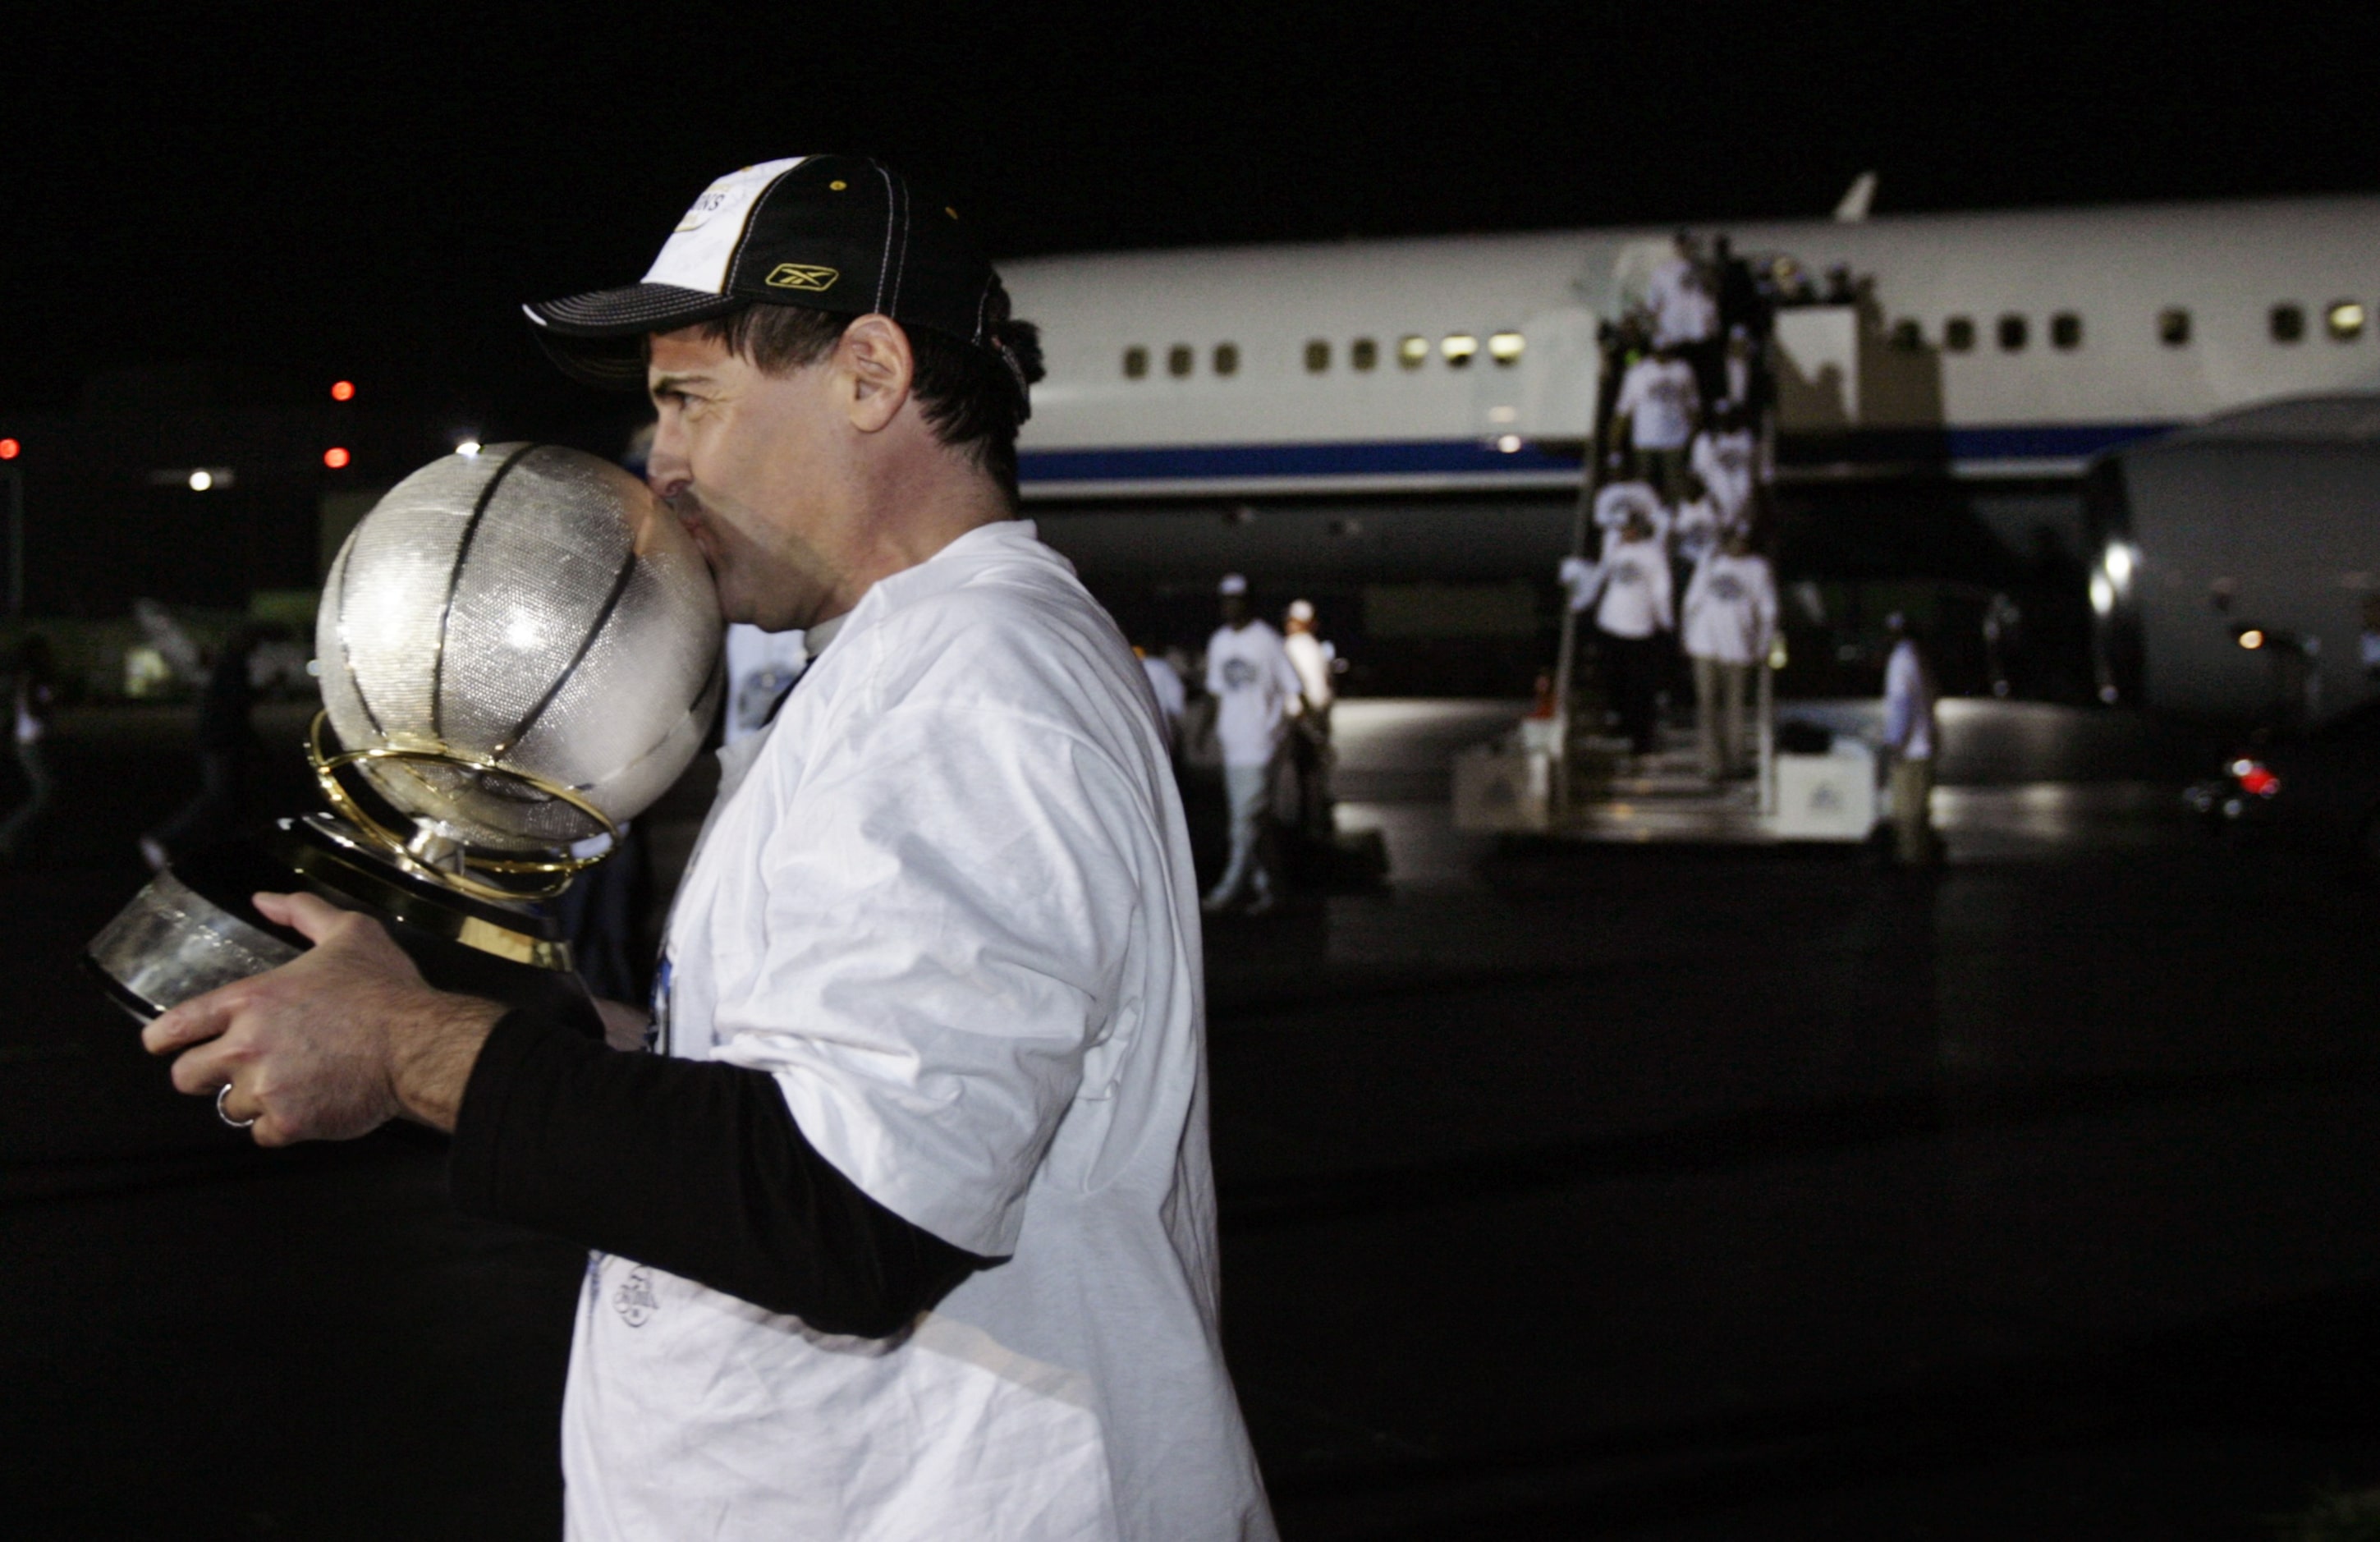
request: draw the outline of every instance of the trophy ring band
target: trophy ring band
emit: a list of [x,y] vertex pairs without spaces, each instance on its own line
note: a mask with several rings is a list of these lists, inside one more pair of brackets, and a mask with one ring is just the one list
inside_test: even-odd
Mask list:
[[226,1112],[225,1103],[232,1087],[228,1082],[218,1089],[214,1101],[215,1112],[222,1123],[230,1128],[244,1130],[253,1126],[257,1122],[255,1115],[246,1119],[235,1119]]

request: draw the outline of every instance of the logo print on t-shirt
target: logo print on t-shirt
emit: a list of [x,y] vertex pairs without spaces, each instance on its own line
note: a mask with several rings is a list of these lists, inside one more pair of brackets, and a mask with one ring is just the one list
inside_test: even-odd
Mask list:
[[1258,674],[1254,664],[1244,659],[1234,658],[1226,661],[1222,670],[1222,676],[1226,688],[1232,690],[1242,690],[1253,687],[1257,683]]
[[630,1328],[641,1328],[658,1313],[661,1305],[648,1269],[640,1266],[630,1270],[614,1294],[613,1305]]
[[1731,575],[1718,575],[1713,577],[1709,587],[1713,598],[1722,602],[1733,603],[1744,598],[1744,589],[1740,580]]

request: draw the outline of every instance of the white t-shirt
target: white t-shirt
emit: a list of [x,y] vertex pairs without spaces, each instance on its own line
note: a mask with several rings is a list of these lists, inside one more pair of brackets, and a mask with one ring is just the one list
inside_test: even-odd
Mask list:
[[1331,667],[1336,652],[1330,646],[1309,632],[1292,632],[1284,637],[1283,648],[1299,680],[1304,699],[1317,710],[1328,710],[1336,697]]
[[595,1255],[583,1291],[562,1430],[568,1536],[575,1539],[1269,1538],[1274,1534],[1218,1342],[1213,1190],[1207,1149],[1199,927],[1190,851],[1146,677],[1110,620],[1026,522],[983,527],[868,591],[766,733],[722,752],[723,785],[671,916],[658,1026],[667,1052],[771,1072],[808,1143],[872,1198],[956,1246],[1007,1261],[970,1277],[896,1340],[839,1338],[629,1259]]
[[750,624],[734,624],[726,628],[723,654],[729,685],[722,730],[724,743],[732,744],[764,726],[771,710],[802,674],[809,660],[804,632],[768,633]]
[[1186,707],[1186,688],[1179,674],[1167,659],[1147,654],[1139,660],[1158,706],[1160,723],[1169,750],[1177,738],[1181,721]]
[[1682,360],[1645,357],[1628,369],[1613,410],[1630,419],[1632,442],[1639,450],[1673,450],[1687,447],[1694,431],[1694,416],[1699,405],[1698,390],[1692,368]]
[[1656,269],[1647,284],[1646,303],[1655,320],[1655,345],[1694,343],[1708,339],[1716,330],[1718,316],[1717,302],[1693,264],[1683,257],[1672,257]]
[[1670,533],[1671,548],[1676,556],[1689,565],[1697,563],[1718,547],[1727,524],[1714,500],[1707,493],[1703,497],[1682,504]]
[[1220,626],[1208,643],[1205,686],[1218,699],[1216,735],[1225,767],[1269,765],[1279,745],[1281,724],[1303,688],[1279,634],[1262,621],[1252,621],[1243,627]]
[[1755,553],[1736,557],[1713,550],[1697,565],[1682,603],[1682,643],[1687,655],[1739,664],[1754,663],[1765,656],[1776,623],[1777,597],[1768,563]]
[[1748,430],[1706,431],[1695,436],[1689,463],[1706,485],[1719,509],[1724,522],[1731,526],[1745,519],[1753,495],[1756,449],[1754,436]]
[[1599,567],[1601,599],[1595,616],[1598,629],[1619,637],[1645,638],[1672,626],[1672,580],[1668,556],[1659,541],[1649,540],[1609,542]]
[[1885,738],[1888,748],[1894,748],[1901,759],[1913,761],[1930,759],[1934,752],[1935,708],[1933,693],[1914,644],[1905,637],[1897,644],[1888,659],[1885,685]]

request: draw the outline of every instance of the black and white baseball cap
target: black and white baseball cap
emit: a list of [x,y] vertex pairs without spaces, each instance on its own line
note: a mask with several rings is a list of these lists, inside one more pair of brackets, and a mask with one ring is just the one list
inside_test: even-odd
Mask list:
[[795,305],[852,316],[877,313],[975,345],[1002,362],[1024,383],[1023,370],[1000,336],[1010,308],[1002,282],[953,206],[917,199],[905,179],[870,157],[827,154],[777,160],[740,169],[714,181],[686,211],[640,284],[524,306],[549,354],[572,377],[601,386],[640,390],[645,382],[642,337],[718,317],[754,302]]

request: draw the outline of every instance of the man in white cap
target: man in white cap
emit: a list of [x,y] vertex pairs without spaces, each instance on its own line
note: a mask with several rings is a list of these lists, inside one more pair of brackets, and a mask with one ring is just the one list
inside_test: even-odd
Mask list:
[[1327,842],[1334,832],[1328,776],[1331,766],[1330,713],[1335,698],[1335,649],[1318,636],[1316,608],[1302,597],[1292,601],[1285,613],[1283,647],[1301,684],[1300,703],[1294,720],[1292,746],[1295,755],[1300,794],[1300,821],[1307,836]]
[[576,378],[646,389],[661,415],[648,476],[703,550],[728,620],[805,633],[813,660],[770,724],[723,753],[722,789],[674,902],[650,1016],[613,1003],[610,1047],[536,1013],[431,990],[379,925],[302,894],[257,901],[315,944],[296,962],[165,1013],[145,1033],[176,1081],[266,1145],[357,1135],[400,1115],[454,1133],[449,1180],[461,1208],[589,1244],[561,1431],[567,1535],[580,1542],[652,1537],[1248,1539],[1274,1534],[1220,1351],[1204,1082],[1199,926],[1187,837],[1147,680],[1111,621],[1015,510],[1014,446],[1039,348],[955,212],[868,158],[832,154],[771,162],[722,176],[687,211],[644,283],[532,307],[548,351]]
[[1269,850],[1271,782],[1286,720],[1298,710],[1303,686],[1280,635],[1254,615],[1245,577],[1234,572],[1221,578],[1218,589],[1223,622],[1208,640],[1205,688],[1217,698],[1216,736],[1221,753],[1230,821],[1230,854],[1224,872],[1202,903],[1208,913],[1226,911],[1246,901],[1248,915],[1264,915],[1279,903]]

